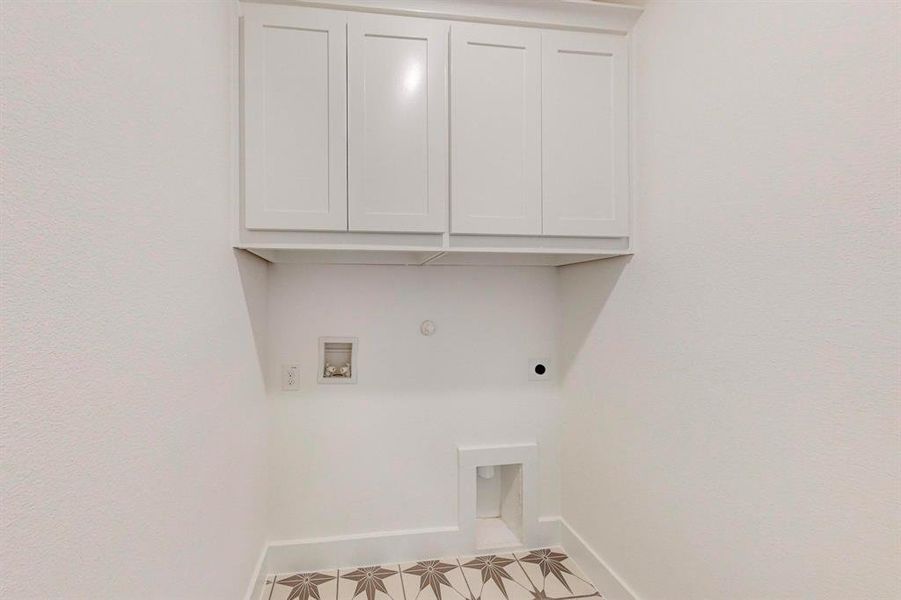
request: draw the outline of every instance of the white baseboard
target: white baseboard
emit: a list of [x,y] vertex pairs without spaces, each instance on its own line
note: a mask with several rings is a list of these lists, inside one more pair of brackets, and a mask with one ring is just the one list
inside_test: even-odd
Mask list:
[[453,555],[459,543],[459,529],[455,527],[432,527],[419,529],[384,531],[350,535],[275,541],[270,543],[267,554],[267,563],[273,573],[299,572],[390,563],[442,556]]
[[640,600],[637,595],[626,582],[613,571],[594,549],[590,547],[580,535],[561,517],[559,521],[561,538],[561,544],[567,554],[583,571],[606,600]]
[[264,544],[257,559],[254,571],[244,597],[245,600],[258,600],[266,577],[270,572],[266,559],[268,554],[268,544]]
[[[447,526],[405,530],[398,530],[338,536],[275,541],[269,543],[260,564],[261,571],[254,578],[262,581],[266,574],[298,572],[420,560],[431,558],[472,555],[485,551],[476,549],[472,540],[457,526]],[[560,519],[556,516],[538,518],[535,526],[534,547],[560,546]],[[526,549],[522,547],[508,550]]]

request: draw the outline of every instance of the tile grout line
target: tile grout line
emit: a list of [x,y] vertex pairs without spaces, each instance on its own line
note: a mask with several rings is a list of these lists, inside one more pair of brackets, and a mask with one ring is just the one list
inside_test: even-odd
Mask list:
[[[401,586],[404,600],[406,600],[405,592],[403,588],[403,584],[402,577],[400,573],[400,566],[398,563],[396,573],[401,581]],[[387,592],[388,597],[392,600],[401,600],[396,598],[389,592]],[[385,565],[380,564],[377,568],[387,570],[389,569],[385,569]],[[385,579],[389,579],[390,575],[385,577]]]
[[465,600],[475,600],[469,588],[468,582],[459,559],[459,557],[454,557],[457,563],[457,567],[460,571],[460,575],[466,585],[469,592],[469,596],[465,595],[453,585],[450,586],[453,591],[459,596]]
[[[510,580],[518,585],[523,589],[530,593],[538,591],[532,583],[527,574],[526,573],[526,577],[532,587],[531,590],[527,587],[520,581],[514,578]],[[508,555],[496,555],[499,557],[503,557],[510,556],[513,560],[511,561],[519,564],[518,558],[515,553],[511,551]]]
[[406,600],[406,597],[405,588],[403,580],[403,573],[401,569],[401,564],[397,563],[398,574],[400,581],[403,596],[404,600]]
[[275,586],[278,578],[278,574],[273,574],[272,577],[272,582],[270,586],[270,591],[268,596],[267,597],[268,600],[271,600],[274,593]]
[[522,565],[519,558],[514,554],[516,553],[511,553],[520,568],[523,572],[530,584],[533,588],[535,592],[542,591],[538,589],[532,581],[525,569]]
[[460,560],[460,557],[456,557],[456,561],[461,573],[463,579],[469,593],[471,600],[475,600],[475,597],[472,592],[472,589],[466,576],[464,570],[463,572],[463,567]]

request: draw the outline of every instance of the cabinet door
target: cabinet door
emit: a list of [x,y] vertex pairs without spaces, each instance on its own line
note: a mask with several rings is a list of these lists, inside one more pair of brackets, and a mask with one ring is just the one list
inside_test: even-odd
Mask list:
[[346,105],[345,72],[346,34],[345,17],[313,10],[299,10],[287,7],[247,7],[243,24],[244,110],[245,226],[249,229],[293,230],[347,230],[346,156]]
[[512,234],[533,235],[541,233],[540,196],[540,81],[539,30],[485,25],[454,25],[451,32],[451,210],[452,232],[474,234]]
[[348,36],[349,230],[356,231],[445,232],[447,217],[447,51],[448,25],[434,20],[361,14],[349,16]]
[[547,235],[572,236],[627,236],[629,227],[628,72],[627,44],[623,36],[568,32],[542,32],[542,187],[543,233]]

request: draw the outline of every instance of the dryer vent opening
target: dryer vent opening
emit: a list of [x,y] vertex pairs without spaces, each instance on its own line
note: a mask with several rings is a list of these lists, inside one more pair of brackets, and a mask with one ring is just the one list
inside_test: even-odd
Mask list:
[[481,549],[491,549],[521,546],[523,533],[523,505],[522,464],[517,464],[479,466],[476,471],[476,548]]

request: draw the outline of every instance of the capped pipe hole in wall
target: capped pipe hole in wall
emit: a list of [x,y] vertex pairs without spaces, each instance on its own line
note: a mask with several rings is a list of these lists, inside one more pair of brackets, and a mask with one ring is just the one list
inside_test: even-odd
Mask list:
[[349,337],[321,337],[319,341],[320,350],[319,357],[318,383],[355,383],[357,370],[357,338]]
[[475,532],[477,549],[491,549],[521,546],[523,535],[523,499],[522,464],[479,466],[476,470],[476,517]]

